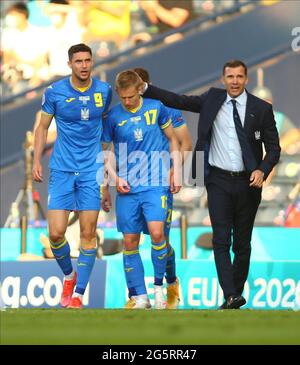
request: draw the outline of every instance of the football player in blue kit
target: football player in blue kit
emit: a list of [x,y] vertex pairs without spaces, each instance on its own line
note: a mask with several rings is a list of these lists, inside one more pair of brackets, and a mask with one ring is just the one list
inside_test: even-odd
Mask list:
[[[179,147],[173,131],[167,108],[162,103],[149,99],[143,99],[140,94],[142,82],[138,75],[131,69],[118,74],[116,78],[116,90],[121,102],[111,109],[103,123],[103,133],[102,140],[106,145],[113,142],[117,165],[117,171],[113,177],[117,184],[116,214],[118,230],[124,234],[124,248],[123,257],[125,276],[129,294],[129,299],[124,308],[149,308],[150,304],[145,284],[143,264],[139,252],[140,235],[146,220],[151,239],[151,256],[154,269],[154,296],[156,309],[165,309],[166,303],[163,292],[163,279],[166,271],[167,257],[167,249],[164,231],[164,224],[168,212],[167,201],[167,195],[170,188],[174,194],[181,188],[173,176],[179,163],[175,153],[171,156],[174,160],[169,176],[170,160],[169,152],[166,159],[169,166],[164,169],[155,155],[163,152],[163,134],[168,138],[171,152],[178,152]],[[104,199],[101,204],[106,204]]]
[[[49,237],[52,251],[57,262],[64,274],[64,282],[61,303],[62,307],[75,308],[82,308],[82,297],[87,286],[96,256],[96,225],[101,204],[100,197],[101,176],[103,176],[103,163],[97,162],[97,156],[101,152],[102,114],[107,111],[111,100],[111,89],[110,85],[91,76],[93,63],[91,48],[84,44],[73,45],[68,51],[69,65],[71,72],[71,76],[62,79],[50,85],[43,94],[41,119],[35,133],[33,173],[33,179],[38,182],[43,182],[43,174],[41,162],[41,157],[46,141],[48,129],[53,117],[55,117],[57,128],[57,137],[49,164],[50,172],[48,191],[48,215]],[[69,214],[73,210],[79,211],[80,229],[80,252],[77,262],[77,271],[73,268],[70,255],[70,248],[65,236]]]
[[[177,309],[180,300],[179,295],[179,281],[176,274],[175,250],[171,245],[169,239],[172,218],[173,202],[173,195],[169,188],[168,193],[168,201],[167,199],[168,212],[165,224],[165,231],[164,231],[166,239],[168,256],[167,257],[166,277],[167,287],[167,296],[166,309]],[[185,119],[180,110],[167,107],[174,131],[176,137],[179,143],[183,162],[185,161],[192,149],[192,141]],[[150,76],[148,70],[138,67],[133,69],[141,78],[145,82],[150,83]],[[164,142],[163,149],[169,152],[169,140],[163,135]],[[147,227],[146,225],[143,233],[149,234]]]

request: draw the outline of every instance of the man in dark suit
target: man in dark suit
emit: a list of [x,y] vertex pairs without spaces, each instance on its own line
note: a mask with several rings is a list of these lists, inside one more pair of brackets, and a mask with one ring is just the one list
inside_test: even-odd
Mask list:
[[[248,81],[246,64],[238,60],[232,60],[224,64],[222,79],[225,89],[210,88],[207,92],[198,96],[179,95],[153,86],[145,84],[144,97],[159,99],[167,106],[183,110],[200,113],[198,128],[198,138],[194,152],[204,151],[205,175],[205,182],[208,195],[208,206],[213,232],[213,246],[215,261],[219,282],[223,290],[225,301],[219,309],[237,309],[244,305],[246,301],[242,294],[249,270],[251,247],[251,237],[256,213],[261,200],[261,193],[263,182],[279,160],[280,154],[279,138],[273,114],[272,105],[247,92],[245,88]],[[231,245],[235,257],[231,262],[230,249]],[[265,154],[263,157],[263,144],[265,149]]]

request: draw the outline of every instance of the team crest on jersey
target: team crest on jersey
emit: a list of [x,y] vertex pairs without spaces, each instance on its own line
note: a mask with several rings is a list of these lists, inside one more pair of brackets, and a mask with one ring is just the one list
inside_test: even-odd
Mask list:
[[136,141],[141,141],[143,140],[143,136],[142,129],[138,128],[134,130],[134,136]]
[[87,103],[90,99],[90,96],[81,96],[80,95],[79,100],[82,101],[83,105],[87,105]]
[[85,121],[89,120],[89,109],[87,108],[82,108],[81,111],[81,120]]

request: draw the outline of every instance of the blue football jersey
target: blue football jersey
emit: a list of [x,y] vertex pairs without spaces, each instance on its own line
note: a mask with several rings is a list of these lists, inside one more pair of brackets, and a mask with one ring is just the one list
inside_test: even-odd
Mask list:
[[155,186],[164,186],[168,187],[167,169],[163,168],[163,164],[162,160],[159,156],[164,154],[163,141],[163,129],[167,128],[171,123],[169,116],[169,111],[159,100],[145,99],[141,98],[141,103],[135,112],[128,110],[120,103],[111,109],[103,122],[103,130],[102,141],[106,143],[114,142],[117,165],[117,172],[119,176],[127,181],[131,188],[131,193],[147,190]]
[[55,116],[57,128],[57,138],[55,142],[53,152],[50,160],[49,167],[56,170],[74,172],[82,172],[95,171],[99,168],[101,164],[96,162],[97,156],[101,151],[102,119],[102,114],[107,111],[111,100],[111,89],[110,85],[95,78],[92,78],[90,87],[86,90],[82,92],[72,86],[69,76],[54,83],[47,88],[44,94],[42,104],[42,112]]

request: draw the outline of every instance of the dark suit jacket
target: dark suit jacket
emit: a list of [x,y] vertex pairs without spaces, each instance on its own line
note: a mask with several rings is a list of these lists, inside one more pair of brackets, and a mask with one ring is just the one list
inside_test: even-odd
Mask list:
[[[280,155],[280,150],[279,139],[273,112],[272,105],[262,100],[247,92],[247,99],[244,128],[257,163],[257,169],[264,171],[264,179],[266,179],[274,166],[278,163]],[[208,157],[212,127],[214,121],[219,111],[227,96],[227,92],[225,89],[211,88],[206,92],[198,96],[179,95],[148,84],[148,88],[143,96],[148,98],[159,99],[167,106],[200,114],[198,126],[198,137],[194,152],[194,157],[196,151],[204,151],[205,155],[205,164],[206,176],[209,170]],[[265,148],[266,153],[263,159],[263,143]],[[193,163],[193,170],[195,173],[195,163]]]

